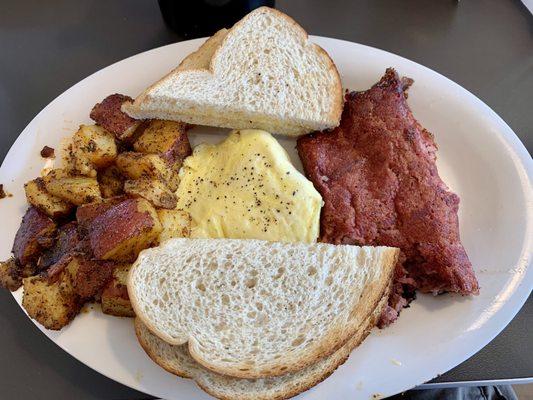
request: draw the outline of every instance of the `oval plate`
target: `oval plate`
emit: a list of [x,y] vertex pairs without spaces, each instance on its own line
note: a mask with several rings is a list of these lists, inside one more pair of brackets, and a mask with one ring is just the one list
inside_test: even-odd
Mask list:
[[[438,165],[441,176],[461,198],[460,223],[462,240],[473,264],[481,287],[480,295],[474,298],[446,295],[436,297],[420,295],[409,309],[405,309],[397,322],[385,330],[376,330],[329,379],[299,396],[306,399],[341,398],[365,398],[392,395],[427,381],[457,365],[482,348],[503,329],[523,305],[532,288],[533,274],[529,268],[532,234],[531,180],[533,173],[531,158],[512,130],[487,106],[466,90],[439,74],[411,61],[380,50],[354,43],[321,37],[311,39],[327,50],[337,65],[345,88],[365,91],[381,77],[387,67],[392,66],[402,75],[413,78],[415,82],[409,92],[409,104],[420,123],[435,135],[439,147]],[[56,148],[61,138],[72,134],[81,123],[90,123],[89,113],[93,105],[108,95],[117,92],[134,96],[173,68],[188,54],[198,48],[204,38],[165,46],[132,57],[112,65],[81,81],[58,97],[36,116],[20,135],[5,158],[0,171],[0,180],[14,196],[3,200],[0,215],[3,225],[0,237],[2,259],[8,259],[14,236],[26,207],[23,183],[39,175],[44,163],[38,153],[45,144]],[[192,381],[175,377],[157,366],[147,357],[136,341],[131,320],[104,315],[95,306],[93,311],[79,315],[69,326],[58,332],[48,331],[37,325],[56,344],[83,363],[108,377],[138,390],[167,399],[209,399]],[[218,129],[196,128],[189,135],[192,143],[221,140],[227,131]],[[292,139],[279,138],[297,167],[301,169]],[[22,294],[20,290],[13,295],[20,304]]]

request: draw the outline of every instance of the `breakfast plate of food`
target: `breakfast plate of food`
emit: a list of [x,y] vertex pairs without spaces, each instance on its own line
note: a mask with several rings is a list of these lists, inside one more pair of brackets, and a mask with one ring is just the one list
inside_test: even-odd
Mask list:
[[476,353],[503,329],[523,305],[533,286],[531,263],[533,217],[531,183],[533,164],[528,153],[507,124],[471,93],[436,72],[398,56],[360,44],[308,35],[298,23],[279,11],[263,7],[210,37],[172,44],[125,59],[86,78],[59,96],[37,115],[15,141],[0,169],[0,182],[10,195],[1,200],[2,236],[0,281],[44,334],[82,363],[125,385],[164,399],[191,399],[380,398],[404,391],[438,376]]

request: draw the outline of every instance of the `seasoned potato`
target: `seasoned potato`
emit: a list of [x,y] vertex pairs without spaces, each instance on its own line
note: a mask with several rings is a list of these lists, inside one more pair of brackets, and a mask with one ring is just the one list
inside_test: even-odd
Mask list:
[[30,317],[36,320],[47,329],[58,330],[67,325],[79,312],[82,304],[77,294],[75,292],[69,275],[65,270],[57,280],[51,280],[45,277],[39,276],[28,277],[23,280],[24,291],[22,305]]
[[39,270],[43,270],[59,262],[63,257],[72,253],[78,245],[80,241],[77,228],[77,224],[75,221],[62,225],[57,231],[57,237],[53,246],[43,251],[40,257],[37,265]]
[[22,277],[19,273],[18,268],[13,257],[8,260],[0,263],[0,286],[7,289],[11,291],[15,291],[21,286],[22,282]]
[[113,94],[108,96],[101,102],[95,105],[91,111],[90,116],[96,123],[115,135],[120,141],[130,142],[135,135],[135,132],[141,121],[135,120],[122,111],[121,108],[122,104],[127,101],[130,102],[134,100],[131,97],[119,94]]
[[156,178],[166,182],[169,175],[169,169],[167,164],[159,155],[153,154],[145,154],[133,152],[123,152],[117,156],[116,164],[120,171],[127,177],[131,179],[138,179],[144,177]]
[[104,212],[92,220],[88,228],[90,242],[95,258],[103,260],[126,261],[133,261],[140,251],[150,246],[157,238],[161,230],[161,226],[155,210],[151,204],[144,199],[128,199],[109,208]]
[[76,211],[76,219],[78,223],[78,230],[82,236],[87,234],[91,225],[95,218],[99,216],[108,210],[115,205],[120,203],[128,199],[124,196],[119,196],[111,198],[107,199],[104,199],[100,202],[89,203],[78,207]]
[[83,152],[75,151],[72,138],[68,138],[63,140],[60,146],[59,153],[60,153],[59,164],[62,170],[72,175],[81,175],[91,177],[97,177],[97,171],[91,162]]
[[71,176],[67,171],[60,169],[55,169],[45,176],[43,179],[46,190],[51,194],[76,205],[80,205],[101,199],[100,189],[96,179],[84,176]]
[[156,154],[169,153],[168,156],[181,156],[182,159],[191,154],[191,149],[186,132],[188,125],[182,122],[158,120],[149,120],[142,128],[142,132],[133,144],[134,150],[138,152]]
[[157,179],[149,178],[139,178],[141,179],[127,180],[124,185],[124,192],[136,197],[141,197],[149,201],[153,205],[158,208],[173,209],[176,207],[177,199],[174,193],[170,190],[166,184]]
[[23,218],[20,226],[15,236],[12,252],[18,265],[24,265],[32,263],[37,260],[42,250],[53,245],[56,231],[56,224],[46,215],[32,206],[26,212]]
[[70,203],[60,198],[49,193],[46,189],[42,178],[37,178],[28,182],[24,185],[27,201],[32,205],[52,218],[58,218],[69,214],[73,209],[73,204]]
[[105,198],[109,198],[123,194],[124,184],[124,178],[120,172],[120,170],[115,165],[111,165],[98,173],[98,180],[100,187],[101,194]]
[[157,213],[162,226],[162,230],[158,239],[159,243],[172,238],[189,237],[191,226],[191,219],[189,214],[182,210],[169,210],[159,209]]
[[94,125],[81,125],[78,131],[73,136],[72,142],[73,146],[72,149],[77,157],[87,159],[96,169],[105,167],[113,163],[117,155],[117,148],[114,135],[100,126]]
[[131,265],[129,264],[122,264],[124,265],[117,266],[113,272],[113,276],[104,289],[102,294],[101,301],[102,311],[107,314],[116,316],[129,317],[134,317],[135,315],[127,291],[127,278]]
[[93,298],[100,293],[108,281],[111,279],[115,265],[113,262],[88,259],[82,256],[73,256],[66,267],[66,272],[70,274],[70,279],[74,292],[83,300],[87,300]]
[[177,189],[179,182],[179,178],[178,173],[182,165],[184,159],[191,154],[191,148],[186,131],[189,126],[181,122],[158,120],[151,120],[141,127],[142,132],[134,143],[133,147],[136,151],[144,153],[157,154],[167,163],[167,168],[166,183],[173,192]]

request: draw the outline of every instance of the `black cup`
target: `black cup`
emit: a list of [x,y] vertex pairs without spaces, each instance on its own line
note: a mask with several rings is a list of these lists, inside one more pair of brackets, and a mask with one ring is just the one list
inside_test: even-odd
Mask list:
[[266,1],[262,0],[158,0],[161,12],[164,20],[167,25],[178,34],[188,38],[210,36],[220,29],[226,27],[230,27],[236,22],[251,11],[261,6],[275,7],[275,0]]

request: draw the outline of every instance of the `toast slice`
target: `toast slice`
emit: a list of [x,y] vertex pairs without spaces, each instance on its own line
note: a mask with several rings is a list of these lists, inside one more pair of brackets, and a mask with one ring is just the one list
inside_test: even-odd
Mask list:
[[190,354],[198,363],[217,373],[243,378],[258,378],[281,375],[301,369],[336,351],[356,333],[358,328],[373,312],[389,285],[398,254],[398,249],[383,247],[364,247],[323,244],[286,243],[235,239],[180,239],[168,240],[159,247],[143,251],[129,273],[128,291],[135,313],[151,331],[169,344],[179,345],[187,343]]
[[339,122],[343,104],[341,81],[334,63],[323,49],[308,41],[307,33],[291,18],[277,10],[261,7],[251,12],[229,30],[223,29],[205,42],[198,51],[191,54],[173,71],[139,95],[133,103],[125,103],[121,109],[132,117],[139,119],[152,118],[183,121],[189,123],[238,129],[255,128],[277,133],[294,136],[335,127]]
[[325,379],[347,360],[352,350],[364,340],[374,326],[387,302],[388,295],[385,295],[371,315],[361,325],[353,337],[348,340],[341,348],[331,355],[323,358],[316,363],[299,371],[272,378],[248,379],[241,379],[218,374],[211,371],[196,363],[189,353],[186,345],[170,345],[150,332],[140,319],[135,319],[135,331],[140,344],[151,359],[167,371],[184,378],[192,378],[206,392],[219,399],[236,400],[280,400],[289,398],[311,388]]

